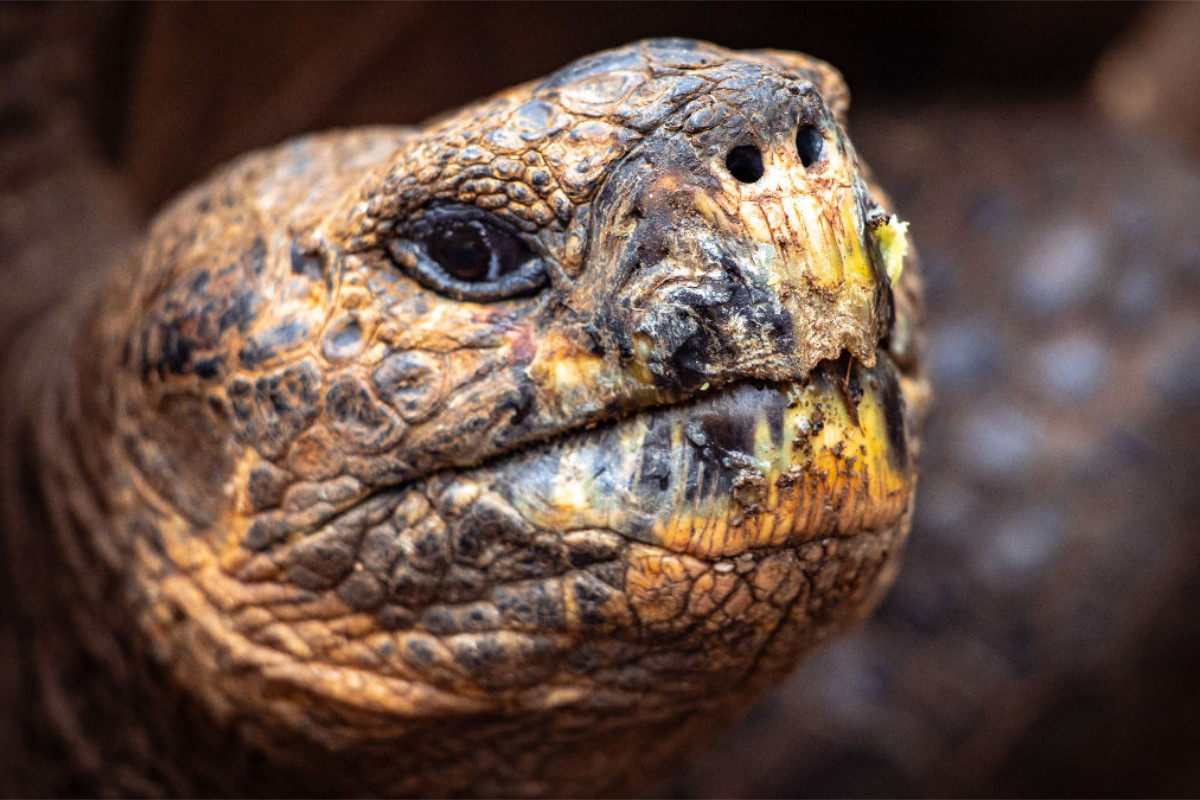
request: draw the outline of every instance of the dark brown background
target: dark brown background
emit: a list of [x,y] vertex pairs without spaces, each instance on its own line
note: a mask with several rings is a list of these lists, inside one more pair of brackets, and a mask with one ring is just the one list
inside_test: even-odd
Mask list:
[[231,156],[303,131],[336,126],[414,122],[499,88],[543,74],[584,53],[651,35],[692,35],[728,46],[797,49],[825,58],[843,70],[854,94],[850,131],[908,219],[925,264],[929,293],[929,369],[939,396],[926,440],[924,475],[908,561],[898,585],[869,624],[818,654],[719,747],[653,790],[682,796],[1200,795],[1200,515],[1200,36],[1200,5],[1062,4],[405,4],[0,6],[0,189],[0,241],[9,275],[46,274],[31,294],[47,303],[165,200]]
[[544,74],[581,55],[647,36],[691,36],[733,47],[777,47],[815,54],[842,68],[860,105],[947,95],[976,98],[981,94],[1025,98],[1055,96],[1081,88],[1101,50],[1138,18],[1140,6],[1116,3],[1083,9],[1074,4],[1023,5],[704,3],[434,3],[372,4],[311,3],[288,8],[259,4],[124,5],[108,15],[98,41],[104,81],[93,112],[108,157],[133,175],[139,195],[154,205],[225,159],[292,134],[331,126],[414,122],[510,85]]

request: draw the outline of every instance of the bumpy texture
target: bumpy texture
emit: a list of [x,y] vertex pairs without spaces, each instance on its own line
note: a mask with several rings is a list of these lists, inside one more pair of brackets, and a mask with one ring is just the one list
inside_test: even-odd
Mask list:
[[807,648],[863,615],[890,581],[910,516],[924,384],[917,365],[918,278],[898,224],[869,185],[842,126],[848,95],[837,73],[819,61],[781,52],[738,53],[684,40],[646,42],[592,57],[416,129],[375,129],[310,136],[242,159],[175,201],[97,290],[23,335],[14,353],[5,426],[6,519],[20,563],[44,566],[14,577],[34,628],[39,738],[66,743],[61,787],[131,793],[559,794],[615,791],[656,774],[702,744],[788,671]]
[[975,796],[1195,796],[1200,789],[1196,759],[1199,645],[1200,537],[1200,228],[1193,224],[1200,201],[1200,175],[1193,160],[1152,140],[1116,131],[1080,102],[1039,104],[911,105],[856,115],[857,140],[918,230],[929,302],[926,352],[937,403],[923,440],[921,490],[905,565],[892,592],[869,622],[805,663],[716,757],[699,763],[676,790],[688,796]]

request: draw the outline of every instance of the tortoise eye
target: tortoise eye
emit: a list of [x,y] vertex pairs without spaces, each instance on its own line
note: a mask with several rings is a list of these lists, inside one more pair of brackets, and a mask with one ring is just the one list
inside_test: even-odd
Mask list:
[[494,281],[520,270],[533,254],[517,237],[488,225],[479,219],[448,220],[435,226],[424,242],[428,255],[456,280],[471,283]]
[[546,274],[543,262],[520,237],[500,220],[478,208],[445,206],[430,209],[400,238],[390,241],[388,247],[393,259],[423,285],[456,299],[480,301],[496,300],[532,293],[545,284]]

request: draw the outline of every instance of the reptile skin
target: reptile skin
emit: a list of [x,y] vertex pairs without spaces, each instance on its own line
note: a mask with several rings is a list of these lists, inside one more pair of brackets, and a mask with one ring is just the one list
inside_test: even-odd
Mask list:
[[834,69],[796,53],[731,51],[686,40],[657,40],[603,53],[414,129],[370,129],[309,136],[241,159],[167,206],[137,247],[17,339],[5,386],[4,508],[17,595],[27,620],[38,685],[26,704],[34,737],[62,753],[55,791],[131,794],[582,794],[620,791],[659,774],[698,749],[789,672],[806,649],[864,616],[892,579],[909,522],[926,386],[918,368],[919,278],[899,223],[865,173],[843,129],[848,93]]

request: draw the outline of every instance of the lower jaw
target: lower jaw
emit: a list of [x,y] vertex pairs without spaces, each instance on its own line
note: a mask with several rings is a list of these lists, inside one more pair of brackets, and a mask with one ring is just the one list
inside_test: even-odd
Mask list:
[[602,427],[565,436],[490,467],[486,480],[526,521],[543,530],[607,530],[631,539],[704,559],[727,557],[752,549],[793,546],[811,540],[888,529],[900,524],[915,486],[905,447],[906,436],[894,365],[881,351],[873,368],[849,359],[823,363],[805,382],[774,384],[739,383],[701,394],[686,404],[647,410]]

